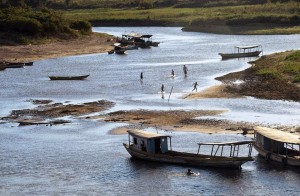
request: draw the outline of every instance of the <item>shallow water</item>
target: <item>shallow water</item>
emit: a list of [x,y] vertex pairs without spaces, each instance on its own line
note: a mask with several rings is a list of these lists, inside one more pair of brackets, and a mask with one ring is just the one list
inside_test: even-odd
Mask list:
[[[234,45],[262,44],[265,54],[300,48],[300,35],[246,36],[221,35],[201,33],[183,32],[177,27],[168,28],[164,27],[102,27],[93,29],[94,31],[105,32],[118,36],[132,31],[154,35],[153,40],[162,42],[159,47],[128,51],[126,55],[93,54],[42,60],[34,63],[34,66],[21,69],[10,69],[0,73],[0,116],[4,116],[14,109],[35,107],[26,100],[33,99],[51,99],[61,103],[67,101],[78,103],[102,99],[112,100],[118,104],[109,111],[137,109],[164,110],[191,109],[225,109],[229,111],[219,116],[209,118],[262,123],[268,125],[278,124],[285,125],[300,125],[300,103],[276,100],[271,101],[252,98],[240,99],[220,99],[182,100],[181,97],[192,90],[192,84],[198,80],[200,90],[219,83],[213,78],[234,71],[243,70],[249,66],[246,62],[254,59],[252,58],[222,61],[218,53],[232,51]],[[33,126],[19,127],[15,124],[0,124],[0,194],[23,195],[122,195],[126,194],[137,195],[143,194],[186,195],[300,195],[300,170],[283,167],[279,164],[267,164],[254,152],[255,161],[244,164],[241,171],[211,169],[207,168],[190,168],[194,171],[201,174],[197,176],[185,176],[188,167],[150,163],[130,159],[130,155],[125,150],[122,145],[129,138],[125,135],[111,135],[108,130],[125,124],[104,123],[97,121],[72,119],[73,123],[68,125],[50,126]],[[234,134],[224,135],[215,135],[173,132],[173,149],[193,152],[197,150],[196,142],[221,141],[232,141],[248,139],[243,136]],[[50,81],[47,75],[63,75],[90,74],[86,81]],[[161,84],[165,85],[166,96],[163,100],[159,92]],[[188,77],[184,78],[182,68],[185,63],[189,69]],[[173,68],[177,76],[173,79],[169,77]],[[143,84],[139,81],[140,72],[144,72]],[[169,104],[167,100],[173,85],[173,91]]]

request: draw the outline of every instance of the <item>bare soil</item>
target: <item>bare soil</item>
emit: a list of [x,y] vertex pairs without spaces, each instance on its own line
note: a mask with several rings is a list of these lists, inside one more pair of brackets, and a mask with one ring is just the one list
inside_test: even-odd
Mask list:
[[0,62],[23,62],[34,61],[47,58],[54,58],[64,56],[86,54],[99,53],[103,53],[108,51],[112,49],[114,41],[113,37],[105,36],[101,34],[95,33],[90,34],[92,35],[83,36],[79,38],[60,41],[54,41],[50,43],[43,44],[37,45],[28,45],[6,46],[0,46]]

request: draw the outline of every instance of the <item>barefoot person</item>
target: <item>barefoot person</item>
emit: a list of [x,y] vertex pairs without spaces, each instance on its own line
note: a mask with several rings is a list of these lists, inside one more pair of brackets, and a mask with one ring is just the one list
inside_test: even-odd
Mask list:
[[194,87],[192,91],[193,93],[194,89],[197,93],[197,89],[198,83],[196,81],[193,85]]
[[173,78],[174,76],[175,78],[175,73],[173,69],[172,70],[171,74]]

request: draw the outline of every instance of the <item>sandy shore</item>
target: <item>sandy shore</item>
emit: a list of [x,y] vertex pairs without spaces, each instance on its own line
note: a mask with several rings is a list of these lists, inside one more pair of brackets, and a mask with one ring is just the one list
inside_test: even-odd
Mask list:
[[[73,118],[83,118],[109,122],[124,122],[129,125],[112,130],[110,134],[124,134],[128,129],[137,128],[146,128],[151,127],[168,131],[183,131],[209,133],[231,133],[244,134],[251,133],[252,127],[258,125],[244,122],[232,122],[224,120],[215,120],[207,118],[209,116],[215,116],[228,111],[201,110],[183,111],[151,111],[147,110],[119,111],[102,115],[97,115],[89,116],[90,114],[105,111],[115,105],[111,101],[102,100],[89,103],[76,104],[78,105],[63,103],[52,103],[52,100],[31,100],[37,107],[32,109],[16,110],[12,111],[9,116],[1,117],[2,123],[11,122],[19,123],[21,125],[58,124],[69,123],[59,119],[67,116]],[[32,61],[41,59],[72,55],[98,53],[102,53],[112,49],[113,40],[107,38],[95,33],[89,36],[73,40],[69,40],[40,45],[14,46],[4,46],[0,47],[0,61]],[[244,80],[246,76],[251,76],[250,71],[246,71],[233,73],[219,78],[224,84],[210,87],[200,92],[187,94],[184,98],[193,99],[218,98],[239,98],[243,97],[243,89],[236,90],[231,88],[235,80]],[[300,127],[276,127],[286,131],[300,134]],[[273,96],[273,93],[263,89],[264,97]],[[249,86],[253,83],[256,87],[257,83],[247,79],[245,85]],[[288,90],[287,94],[292,92]]]
[[0,46],[0,62],[6,61],[11,62],[19,62],[34,61],[42,59],[50,58],[54,58],[64,56],[86,54],[99,53],[103,53],[108,51],[112,49],[114,41],[110,41],[109,36],[104,36],[98,33],[93,33],[93,34],[76,39],[74,39],[59,41],[38,45],[30,45],[8,46]]

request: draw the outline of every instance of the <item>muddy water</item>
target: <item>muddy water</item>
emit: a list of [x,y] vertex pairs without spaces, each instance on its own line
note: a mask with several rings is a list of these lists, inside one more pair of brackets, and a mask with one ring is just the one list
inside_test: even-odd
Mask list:
[[[295,102],[262,100],[249,97],[245,99],[222,99],[182,100],[181,97],[192,90],[192,84],[196,81],[200,84],[199,91],[217,83],[213,78],[223,74],[248,68],[247,61],[254,59],[245,59],[221,61],[218,52],[231,52],[234,45],[262,44],[265,54],[300,48],[300,35],[256,36],[239,36],[181,32],[180,28],[140,27],[104,28],[94,28],[94,31],[105,32],[118,36],[132,31],[154,35],[153,40],[162,42],[158,47],[128,51],[126,55],[96,54],[49,59],[35,62],[34,66],[21,69],[10,69],[0,73],[0,116],[7,115],[11,110],[34,107],[26,100],[33,99],[51,99],[58,102],[85,102],[93,100],[105,99],[115,101],[116,105],[111,111],[123,109],[159,109],[163,110],[178,109],[227,109],[227,113],[212,118],[264,123],[262,124],[300,125],[300,104]],[[96,121],[72,119],[73,124],[56,126],[33,126],[21,127],[10,123],[0,124],[0,195],[122,195],[126,194],[137,195],[143,194],[186,195],[300,195],[300,172],[296,169],[283,167],[279,164],[267,164],[254,152],[255,161],[244,164],[240,171],[210,169],[206,168],[190,168],[201,175],[193,176],[185,176],[188,167],[150,163],[130,159],[129,155],[123,148],[122,143],[127,141],[127,135],[111,135],[108,130],[124,124],[105,123]],[[237,134],[223,135],[213,135],[175,132],[170,133],[173,137],[173,149],[195,152],[197,142],[242,140],[249,139]],[[76,75],[91,74],[86,81],[50,81],[47,75]],[[167,94],[173,89],[169,103],[158,93],[163,83]],[[184,78],[182,68],[185,63],[189,70],[188,76]],[[140,72],[144,72],[144,81],[140,82]],[[169,77],[173,68],[175,72],[176,78]]]

